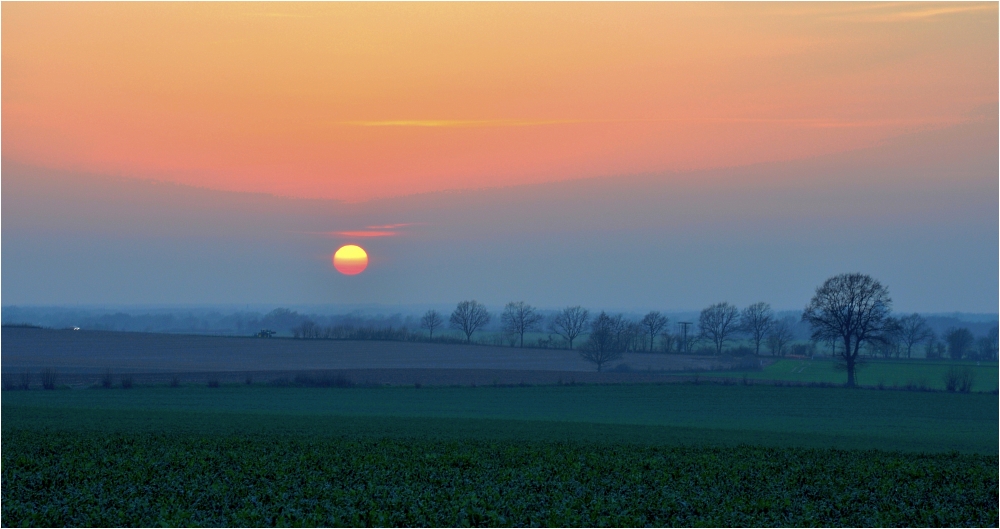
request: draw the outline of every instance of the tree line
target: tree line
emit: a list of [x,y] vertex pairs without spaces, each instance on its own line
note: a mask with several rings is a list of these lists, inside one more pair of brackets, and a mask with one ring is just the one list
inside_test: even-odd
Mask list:
[[[724,355],[760,355],[765,352],[775,356],[784,356],[790,352],[813,354],[820,346],[831,356],[841,359],[847,367],[849,383],[853,381],[854,368],[861,357],[892,358],[910,358],[922,348],[926,358],[993,360],[997,358],[997,328],[977,339],[968,328],[952,327],[939,337],[920,314],[893,316],[888,290],[876,280],[864,274],[842,274],[829,279],[821,285],[800,318],[778,318],[769,303],[758,302],[741,309],[727,302],[715,303],[700,311],[696,321],[671,321],[658,311],[651,311],[638,319],[602,311],[592,316],[589,310],[581,306],[566,307],[547,317],[535,307],[523,301],[508,302],[499,314],[499,333],[491,333],[475,343],[525,347],[527,333],[548,332],[551,336],[526,345],[534,347],[558,347],[575,350],[599,370],[628,352],[652,352]],[[419,319],[419,326],[426,334],[410,332],[406,327],[340,326],[321,327],[308,319],[292,330],[294,338],[306,338],[431,341],[474,343],[475,334],[482,333],[497,317],[475,299],[458,302],[450,316],[430,309]],[[806,346],[794,343],[794,327],[800,322],[809,324],[811,341]],[[460,339],[441,333],[445,328],[459,332]],[[676,332],[670,332],[672,322],[677,328]]]
[[[911,357],[918,346],[925,346],[925,356],[931,359],[944,357],[945,351],[954,360],[964,359],[996,360],[998,351],[998,328],[977,340],[967,328],[950,328],[941,341],[918,313],[897,317],[891,314],[892,302],[887,288],[870,276],[858,273],[847,273],[829,278],[819,287],[802,314],[801,321],[810,325],[812,342],[828,344],[834,357],[841,358],[847,369],[849,387],[854,385],[856,365],[863,354],[888,358]],[[579,349],[581,356],[595,365],[598,371],[628,351],[653,351],[658,337],[664,352],[690,353],[693,343],[701,342],[710,344],[713,354],[722,355],[727,345],[738,339],[750,341],[752,354],[759,355],[764,346],[774,355],[783,356],[793,338],[792,321],[777,318],[768,302],[758,302],[741,309],[727,302],[711,304],[700,312],[695,330],[689,337],[687,329],[696,322],[679,322],[684,333],[672,334],[666,331],[670,320],[657,311],[651,311],[638,321],[602,311],[592,319],[587,309],[577,306],[563,308],[550,320],[546,330],[561,337],[569,349],[574,349],[574,341],[585,336]],[[543,318],[536,308],[522,301],[507,303],[500,316],[502,335],[508,337],[511,345],[524,347],[524,333],[542,330]],[[471,300],[458,303],[448,320],[449,327],[463,332],[467,343],[471,343],[473,334],[491,321],[492,316],[483,304]],[[445,324],[442,314],[430,309],[421,319],[421,327],[431,335]]]

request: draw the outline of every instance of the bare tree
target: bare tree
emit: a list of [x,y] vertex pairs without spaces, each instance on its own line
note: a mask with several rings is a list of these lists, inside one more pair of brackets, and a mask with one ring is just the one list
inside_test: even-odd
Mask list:
[[822,340],[837,336],[843,343],[844,347],[839,355],[846,363],[848,377],[847,387],[855,387],[855,370],[860,349],[864,343],[876,339],[883,331],[891,310],[891,300],[887,288],[868,275],[856,273],[838,275],[828,279],[819,287],[802,315],[802,320],[811,324],[813,340]]
[[618,314],[613,316],[609,316],[613,339],[613,347],[617,350],[624,353],[630,350],[636,350],[640,339],[644,340],[644,336],[642,327],[638,322],[628,319],[622,314]]
[[721,355],[724,344],[739,330],[739,312],[736,307],[726,302],[712,305],[701,311],[699,318],[699,336],[711,340],[715,346],[717,355]]
[[459,303],[450,318],[450,324],[452,328],[460,330],[467,336],[467,343],[471,343],[471,337],[474,332],[483,326],[489,323],[491,316],[483,305],[474,300],[469,301],[463,301]]
[[882,331],[869,341],[869,348],[872,356],[878,355],[885,359],[894,358],[899,358],[902,352],[901,344],[902,340],[901,324],[897,318],[889,317],[885,321]]
[[626,319],[622,316],[617,316],[622,319],[621,331],[619,335],[619,339],[622,345],[621,350],[625,352],[632,350],[638,350],[640,346],[641,341],[644,347],[645,338],[643,328],[641,324],[635,321]]
[[556,314],[549,326],[552,332],[564,338],[568,343],[570,349],[573,349],[573,341],[586,329],[589,319],[589,314],[588,310],[578,306],[568,307]]
[[740,318],[740,324],[741,330],[749,336],[755,347],[755,354],[759,356],[761,343],[774,323],[774,319],[773,312],[770,305],[764,302],[757,302],[743,309]]
[[678,336],[673,335],[668,332],[665,332],[660,335],[661,339],[661,350],[666,353],[673,353],[677,347],[678,349],[680,340]]
[[421,328],[428,330],[430,339],[433,339],[433,333],[436,328],[440,327],[443,323],[440,313],[433,309],[428,311],[421,317],[420,324]]
[[994,347],[993,349],[993,340],[988,336],[983,336],[975,340],[974,356],[970,355],[970,359],[973,356],[978,360],[992,360]]
[[[669,320],[657,311],[651,311],[643,317],[643,318],[640,322],[645,332],[645,334],[649,336],[649,351],[653,352],[655,344],[655,339],[667,324]],[[645,339],[642,347],[645,349]]]
[[995,361],[998,357],[998,352],[1000,352],[1000,327],[994,326],[987,334],[985,338],[989,341],[982,346],[980,352],[980,359],[987,361]]
[[621,321],[615,321],[615,318],[608,315],[602,311],[592,323],[588,338],[579,353],[584,359],[596,364],[597,370],[601,371],[604,364],[622,357],[620,346],[619,329]]
[[524,335],[526,331],[537,330],[542,318],[533,307],[520,300],[519,302],[511,302],[506,305],[501,316],[501,324],[504,331],[505,332],[519,337],[520,347],[524,347]]
[[942,344],[937,336],[932,330],[925,344],[925,358],[930,359],[939,359],[943,357],[944,353],[944,344]]
[[321,327],[311,320],[305,319],[299,326],[292,328],[293,338],[298,339],[298,338],[307,339],[319,339],[321,336]]
[[964,327],[958,328],[951,327],[946,333],[944,338],[948,348],[948,354],[954,360],[960,360],[968,354],[974,342],[974,337],[969,329]]
[[685,322],[677,322],[677,324],[681,329],[677,336],[678,338],[678,352],[682,354],[690,354],[692,344],[692,340],[688,332],[688,327],[694,323],[692,322]]
[[774,323],[768,331],[766,339],[770,351],[773,356],[784,356],[786,348],[793,337],[792,328],[793,319],[789,318],[785,318]]
[[926,320],[916,313],[898,319],[899,327],[899,334],[903,347],[905,347],[905,357],[911,358],[912,349],[916,345],[924,342],[930,339],[933,334],[931,330],[926,324]]

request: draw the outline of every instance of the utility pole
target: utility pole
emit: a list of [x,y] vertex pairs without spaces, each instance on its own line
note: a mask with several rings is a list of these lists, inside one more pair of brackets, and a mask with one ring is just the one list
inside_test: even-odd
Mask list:
[[685,354],[689,354],[689,345],[687,337],[688,333],[688,327],[694,323],[692,322],[688,322],[682,321],[677,323],[682,326],[683,337],[682,346]]

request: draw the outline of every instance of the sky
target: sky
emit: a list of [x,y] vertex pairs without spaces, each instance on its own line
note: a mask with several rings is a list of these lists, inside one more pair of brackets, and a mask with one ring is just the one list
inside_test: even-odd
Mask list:
[[[2,304],[313,303],[441,303],[473,298],[496,304],[519,299],[550,308],[572,304],[623,309],[687,310],[726,300],[742,305],[763,300],[783,309],[799,309],[827,276],[852,270],[871,273],[888,285],[899,310],[996,312],[998,303],[998,15],[996,3],[253,3],[6,3],[2,4]],[[331,265],[332,251],[348,242],[366,247],[370,266],[358,276],[340,276]]]

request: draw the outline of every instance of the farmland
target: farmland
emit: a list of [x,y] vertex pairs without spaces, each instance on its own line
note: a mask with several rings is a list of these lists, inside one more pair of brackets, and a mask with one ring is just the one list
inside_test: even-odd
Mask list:
[[[3,344],[3,364],[5,374],[52,368],[64,374],[99,374],[109,368],[122,372],[142,373],[280,371],[383,369],[509,370],[543,372],[592,372],[595,368],[573,351],[558,349],[524,349],[490,346],[409,342],[270,339],[142,333],[32,329],[6,327],[2,329]],[[629,354],[622,361],[638,371],[670,371],[708,369],[731,364],[733,360],[671,355]]]
[[[282,340],[4,329],[4,372],[47,367],[58,369],[63,381],[56,390],[2,391],[2,526],[131,525],[519,525],[910,526],[997,525],[998,396],[988,392],[897,391],[773,385],[773,381],[836,382],[841,375],[829,360],[777,359],[756,370],[719,371],[721,359],[637,354],[629,362],[661,362],[659,370],[596,373],[572,351],[403,343]],[[864,369],[896,374],[898,380],[933,376],[948,365],[915,362],[871,363]],[[95,385],[107,365],[136,375],[140,384],[125,390],[116,378],[110,390]],[[302,375],[352,377],[340,387],[314,387],[298,381]],[[995,366],[975,366],[978,383],[996,376]],[[174,387],[165,380],[186,368],[186,378]],[[219,387],[208,387],[205,377],[219,377]]]
[[893,526],[996,526],[997,457],[945,455],[904,456],[900,453],[753,448],[705,448],[464,440],[444,441],[381,439],[330,440],[281,436],[265,436],[51,435],[21,432],[5,437],[3,505],[3,525],[70,526],[260,526],[264,525],[353,526],[596,526],[702,525],[723,526]]
[[[703,380],[725,378],[787,383],[843,384],[847,375],[829,358],[803,359],[766,357],[753,358],[627,353],[601,374],[574,351],[555,349],[525,349],[490,346],[411,342],[304,340],[91,331],[71,331],[4,327],[3,374],[7,385],[30,370],[36,377],[42,369],[56,369],[63,384],[86,386],[97,383],[109,369],[117,376],[128,373],[139,383],[166,383],[176,376],[186,382],[204,384],[210,377],[226,382],[241,382],[248,377],[260,382],[325,371],[329,376],[343,377],[357,384],[428,385],[454,385],[594,383],[645,383],[691,381],[695,375]],[[864,386],[906,387],[944,389],[944,374],[956,364],[974,371],[973,391],[997,391],[999,375],[997,362],[961,363],[916,359],[912,360],[866,360],[858,371],[858,383]]]
[[[997,362],[977,362],[931,361],[923,359],[903,360],[864,359],[857,372],[858,385],[873,387],[919,387],[941,390],[945,388],[944,379],[946,372],[955,367],[972,370],[974,376],[973,391],[997,391],[1000,374]],[[820,383],[843,384],[846,374],[837,361],[826,358],[808,359],[788,359],[782,358],[768,364],[758,371],[702,372],[704,376],[719,377],[748,377],[755,380],[780,381],[802,383]]]
[[3,392],[3,525],[602,525],[996,525],[997,396],[986,394],[957,394],[790,387],[672,384],[615,386],[298,388],[236,385]]
[[[495,387],[460,387],[288,388],[236,385],[213,388],[197,386],[99,390],[15,391],[3,393],[4,428],[18,424],[47,429],[72,424],[84,428],[97,424],[103,430],[114,427],[115,417],[186,414],[187,418],[177,421],[164,419],[163,430],[170,432],[203,416],[216,423],[231,415],[248,425],[274,417],[310,418],[330,424],[346,417],[516,421],[543,423],[647,427],[649,443],[663,442],[655,436],[683,430],[691,441],[729,444],[749,442],[782,446],[865,448],[918,451],[997,452],[996,395],[961,394],[760,386],[720,386],[713,384],[668,384],[662,385]],[[122,428],[126,432],[138,427],[129,419]]]

